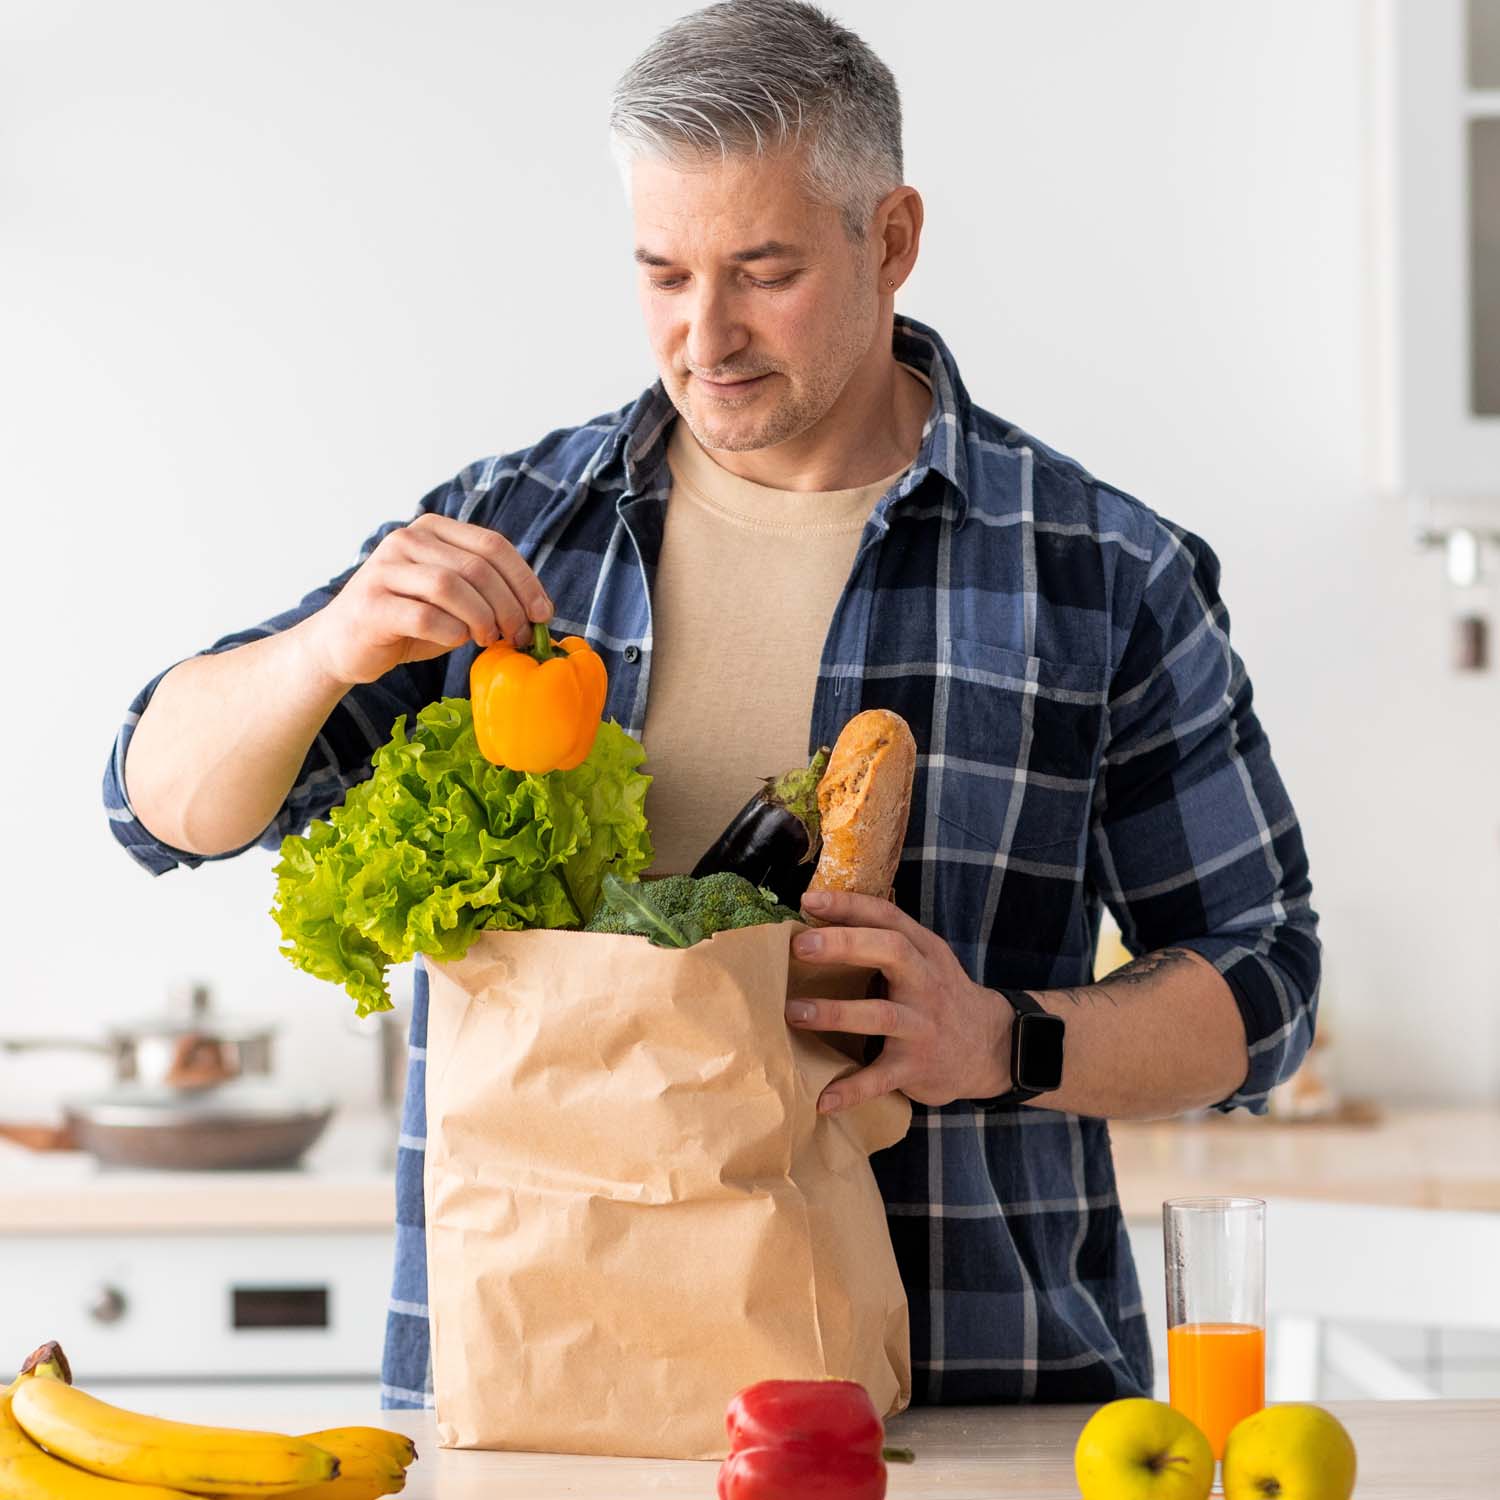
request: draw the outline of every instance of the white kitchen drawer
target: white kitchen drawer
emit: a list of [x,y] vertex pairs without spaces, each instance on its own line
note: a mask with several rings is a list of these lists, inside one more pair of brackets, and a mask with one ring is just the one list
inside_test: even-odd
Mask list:
[[90,1382],[90,1393],[126,1409],[173,1420],[274,1430],[287,1421],[289,1410],[296,1410],[295,1430],[306,1432],[346,1425],[352,1422],[379,1422],[380,1382],[374,1379],[286,1383],[277,1379],[238,1383],[201,1380],[190,1383],[121,1381]]
[[88,1235],[0,1237],[0,1368],[49,1338],[60,1341],[83,1385],[109,1378],[369,1377],[379,1371],[394,1238],[387,1230],[338,1233]]
[[1159,1400],[1167,1401],[1169,1389],[1166,1342],[1165,1274],[1163,1232],[1160,1217],[1145,1220],[1127,1219],[1126,1223],[1143,1300],[1153,1354],[1155,1382],[1152,1395]]

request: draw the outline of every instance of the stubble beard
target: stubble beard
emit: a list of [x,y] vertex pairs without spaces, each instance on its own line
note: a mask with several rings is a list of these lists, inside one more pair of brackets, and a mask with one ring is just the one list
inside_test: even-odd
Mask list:
[[773,400],[763,398],[742,410],[714,409],[712,397],[684,397],[677,408],[700,445],[706,449],[730,452],[754,451],[787,442],[810,429],[828,413],[846,386],[855,368],[868,352],[875,331],[878,306],[855,277],[818,364],[799,371],[795,380],[779,379]]

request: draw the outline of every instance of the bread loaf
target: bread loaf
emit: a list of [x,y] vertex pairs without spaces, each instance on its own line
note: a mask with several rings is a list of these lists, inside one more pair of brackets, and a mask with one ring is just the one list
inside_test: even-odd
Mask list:
[[889,898],[905,839],[915,770],[916,746],[908,725],[900,715],[885,709],[871,709],[850,719],[839,735],[818,788],[822,846],[819,861],[808,890],[847,891]]

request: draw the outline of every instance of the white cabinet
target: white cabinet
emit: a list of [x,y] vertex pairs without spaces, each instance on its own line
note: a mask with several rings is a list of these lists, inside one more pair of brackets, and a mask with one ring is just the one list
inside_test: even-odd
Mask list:
[[[1267,1396],[1269,1400],[1492,1398],[1500,1391],[1500,1302],[1490,1270],[1500,1249],[1500,1214],[1270,1197],[1266,1218]],[[1163,1231],[1159,1214],[1127,1217],[1127,1226],[1142,1291],[1155,1363],[1155,1397],[1169,1399]]]
[[1370,144],[1372,232],[1377,249],[1374,280],[1377,359],[1374,461],[1378,486],[1389,493],[1433,499],[1494,499],[1500,512],[1500,0],[1375,0],[1370,9]]
[[385,1229],[341,1232],[28,1234],[0,1236],[0,1359],[18,1360],[48,1338],[60,1341],[83,1385],[114,1380],[190,1381],[243,1379],[378,1382],[392,1260],[393,1233]]
[[309,1432],[361,1422],[379,1422],[380,1386],[377,1378],[358,1381],[285,1382],[281,1381],[198,1381],[187,1383],[90,1381],[87,1387],[91,1394],[126,1409],[172,1420],[275,1430],[288,1423],[288,1411],[295,1411],[295,1427],[298,1432]]
[[1154,1397],[1165,1402],[1169,1395],[1166,1337],[1166,1304],[1163,1230],[1160,1215],[1150,1218],[1127,1218],[1126,1223],[1146,1314],[1154,1366]]

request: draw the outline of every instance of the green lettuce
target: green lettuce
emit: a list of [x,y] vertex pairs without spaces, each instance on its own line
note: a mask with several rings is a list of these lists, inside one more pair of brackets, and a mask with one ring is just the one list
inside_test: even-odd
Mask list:
[[639,772],[645,750],[614,721],[602,723],[588,758],[574,770],[529,775],[494,766],[478,750],[468,698],[445,698],[421,710],[408,737],[404,715],[396,721],[391,740],[373,755],[373,776],[349,790],[342,805],[281,844],[273,915],[285,940],[280,949],[297,968],[345,987],[361,1015],[390,1008],[387,967],[422,954],[439,961],[460,958],[479,931],[583,927],[594,913],[606,873],[631,879],[650,864],[653,855],[643,805],[651,778]]

